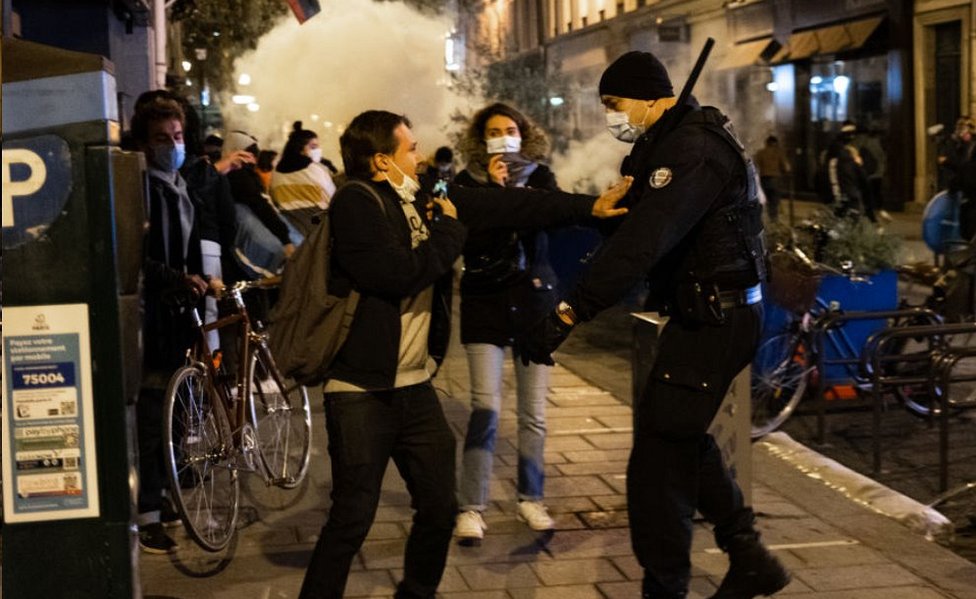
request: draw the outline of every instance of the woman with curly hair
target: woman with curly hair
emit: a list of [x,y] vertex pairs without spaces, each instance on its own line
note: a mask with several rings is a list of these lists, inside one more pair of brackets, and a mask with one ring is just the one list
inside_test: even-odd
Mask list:
[[[459,487],[459,514],[455,530],[462,543],[479,544],[486,526],[481,513],[486,509],[502,396],[502,376],[506,347],[514,347],[516,334],[554,308],[556,276],[548,260],[548,242],[545,230],[512,231],[496,230],[471,230],[463,252],[465,269],[461,281],[461,339],[467,353],[472,391],[472,412],[467,429]],[[455,184],[463,186],[525,187],[558,190],[554,175],[542,161],[549,153],[549,141],[544,131],[514,107],[497,102],[476,113],[459,147],[467,166],[455,179]],[[519,359],[513,359],[517,392],[518,440],[517,518],[537,531],[553,529],[553,521],[543,503],[544,478],[545,406],[550,367],[534,364],[525,367]]]

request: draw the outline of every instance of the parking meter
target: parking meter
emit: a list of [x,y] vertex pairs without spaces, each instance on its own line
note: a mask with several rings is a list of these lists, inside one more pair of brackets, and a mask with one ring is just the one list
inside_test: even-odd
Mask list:
[[2,183],[3,269],[3,474],[4,554],[3,595],[20,599],[59,597],[106,599],[139,596],[133,526],[128,405],[137,393],[141,350],[138,287],[144,225],[145,165],[141,154],[122,152],[117,146],[119,131],[113,65],[101,56],[68,51],[20,40],[4,39],[2,81],[3,103]]

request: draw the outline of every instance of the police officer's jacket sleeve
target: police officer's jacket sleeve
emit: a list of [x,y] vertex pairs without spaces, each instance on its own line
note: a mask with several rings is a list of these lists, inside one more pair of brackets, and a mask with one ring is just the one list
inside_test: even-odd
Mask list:
[[475,187],[449,186],[449,197],[456,206],[459,220],[470,229],[487,229],[498,228],[521,229],[545,228],[563,225],[589,223],[595,196],[568,193],[556,190],[545,190],[525,188]]
[[[600,311],[614,304],[627,294],[666,255],[686,237],[730,184],[733,166],[739,162],[723,141],[702,131],[683,132],[679,129],[666,139],[667,152],[656,151],[646,172],[652,173],[650,179],[633,182],[639,189],[640,197],[618,228],[608,239],[568,298],[580,320],[589,320]],[[651,185],[650,180],[656,181],[657,188]],[[671,179],[665,182],[669,170]]]

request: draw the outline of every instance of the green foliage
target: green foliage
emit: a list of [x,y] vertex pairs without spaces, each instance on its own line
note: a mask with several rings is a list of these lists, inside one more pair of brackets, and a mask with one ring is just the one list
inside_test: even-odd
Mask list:
[[[460,95],[475,98],[482,97],[486,103],[500,101],[513,105],[545,129],[549,135],[553,150],[559,151],[564,150],[569,140],[569,132],[560,127],[553,116],[553,109],[549,103],[549,98],[555,96],[566,97],[568,93],[568,80],[561,74],[546,73],[543,52],[531,52],[506,60],[494,62],[485,67],[468,67],[463,74],[453,76],[452,88]],[[448,134],[456,147],[472,115],[457,112],[451,116],[452,126]],[[559,108],[565,112],[571,108],[567,103]],[[480,55],[489,55],[483,49]]]
[[900,247],[900,239],[884,232],[865,218],[838,217],[829,209],[822,208],[815,211],[795,229],[776,224],[770,226],[767,231],[767,243],[772,250],[779,245],[786,246],[795,245],[809,257],[832,268],[841,270],[848,262],[852,265],[855,272],[868,274],[895,267]]
[[[405,4],[414,8],[420,12],[426,14],[434,14],[438,15],[443,13],[449,2],[448,0],[402,0]],[[400,0],[373,0],[378,2],[393,1],[402,1]]]
[[170,19],[181,22],[183,34],[183,49],[185,56],[192,60],[196,59],[198,49],[206,49],[206,59],[200,63],[208,84],[214,92],[229,90],[233,85],[233,61],[244,52],[254,49],[259,39],[276,25],[280,17],[290,12],[286,3],[281,0],[179,0],[171,9]]

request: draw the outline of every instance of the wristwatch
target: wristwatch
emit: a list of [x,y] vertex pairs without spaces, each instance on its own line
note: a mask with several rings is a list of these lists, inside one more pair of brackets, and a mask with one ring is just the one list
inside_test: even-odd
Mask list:
[[577,323],[577,318],[572,306],[565,301],[561,301],[557,304],[556,313],[560,319],[568,326],[573,326]]

